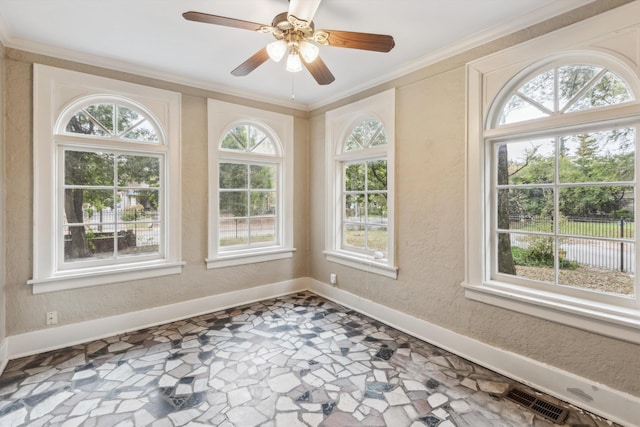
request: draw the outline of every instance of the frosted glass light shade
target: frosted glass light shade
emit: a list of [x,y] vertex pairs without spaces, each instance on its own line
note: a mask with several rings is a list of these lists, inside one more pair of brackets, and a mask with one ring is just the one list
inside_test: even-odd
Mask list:
[[286,70],[290,72],[297,72],[302,71],[302,65],[300,57],[297,53],[291,52],[290,52],[287,59]]
[[303,59],[306,63],[310,63],[314,61],[318,56],[319,50],[317,46],[309,42],[305,41],[301,41],[299,44],[299,52]]
[[278,40],[268,44],[266,47],[268,55],[273,61],[278,62],[283,58],[288,49],[287,43],[283,40]]

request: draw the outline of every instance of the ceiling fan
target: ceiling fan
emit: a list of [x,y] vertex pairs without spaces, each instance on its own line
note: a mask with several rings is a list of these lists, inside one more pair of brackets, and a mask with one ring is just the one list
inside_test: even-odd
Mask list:
[[287,54],[287,71],[297,72],[302,70],[303,64],[320,86],[332,83],[336,79],[319,56],[318,45],[322,45],[382,52],[388,52],[395,46],[394,37],[387,35],[331,30],[316,30],[312,19],[316,12],[321,0],[290,0],[288,11],[276,15],[271,24],[267,25],[248,21],[192,11],[183,13],[183,17],[187,20],[244,29],[271,34],[277,39],[261,49],[231,72],[235,76],[246,76],[270,58],[278,62]]

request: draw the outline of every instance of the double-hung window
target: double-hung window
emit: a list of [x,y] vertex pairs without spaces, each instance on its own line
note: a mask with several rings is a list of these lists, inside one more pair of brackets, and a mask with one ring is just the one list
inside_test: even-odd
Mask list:
[[[517,49],[469,65],[469,129],[467,177],[467,262],[466,295],[470,298],[640,343],[640,293],[636,271],[638,261],[636,222],[639,161],[636,150],[640,128],[640,75],[613,55],[606,55],[586,43],[577,50],[562,51],[563,40],[573,35],[560,33],[546,36],[554,40],[534,41],[519,49],[531,55],[540,54],[543,59],[526,67],[516,61],[509,74],[504,71],[521,52]],[[612,50],[630,48],[617,33],[606,45]],[[602,31],[604,25],[591,27],[591,31]],[[548,51],[554,46],[561,51],[554,54]]]
[[394,254],[394,169],[394,127],[395,93],[391,90],[330,112],[326,114],[327,140],[328,199],[327,204],[327,247],[325,254],[328,260],[394,278],[398,277]]
[[34,226],[34,293],[177,273],[181,271],[179,240],[179,196],[179,95],[49,67],[36,66],[36,101],[34,151],[35,157]]
[[210,223],[208,269],[291,257],[293,252],[292,243],[292,189],[293,121],[290,116],[209,100],[209,147]]

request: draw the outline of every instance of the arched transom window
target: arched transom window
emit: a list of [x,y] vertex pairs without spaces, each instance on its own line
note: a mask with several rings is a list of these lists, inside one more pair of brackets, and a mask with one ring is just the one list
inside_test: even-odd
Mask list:
[[633,96],[629,88],[622,78],[605,67],[594,65],[578,63],[558,66],[540,73],[520,85],[509,98],[500,112],[498,124],[503,125],[539,118],[617,105],[633,100]]
[[70,119],[65,123],[64,133],[90,135],[94,137],[111,138],[154,143],[161,142],[157,126],[146,114],[132,106],[108,102],[102,102],[85,106],[74,112]]

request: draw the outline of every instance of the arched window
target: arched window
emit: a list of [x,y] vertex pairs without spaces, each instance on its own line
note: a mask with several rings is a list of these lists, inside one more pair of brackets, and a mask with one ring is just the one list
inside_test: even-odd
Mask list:
[[[497,123],[488,125],[498,128],[511,124],[510,130],[501,132],[500,138],[486,138],[487,157],[492,173],[491,213],[492,219],[492,258],[495,262],[493,276],[502,280],[522,281],[621,296],[635,296],[635,217],[636,123],[638,119],[611,122],[610,116],[586,115],[580,113],[606,110],[635,100],[632,91],[621,77],[606,67],[581,63],[568,63],[536,71],[520,79],[516,90],[495,102]],[[518,124],[534,120],[536,125],[521,129]]]
[[[35,207],[34,248],[34,292],[41,292],[180,273],[180,213],[179,114],[180,98],[178,94],[38,65],[36,84],[39,102],[35,105],[34,157],[36,162],[34,201]],[[74,98],[73,93],[89,94]]]
[[252,123],[235,124],[221,139],[219,146],[220,153],[218,166],[219,174],[219,221],[218,242],[221,250],[278,245],[280,236],[278,231],[281,217],[279,201],[280,197],[279,185],[282,158],[279,154],[282,150],[279,142],[265,127]]
[[[606,34],[607,24],[566,29],[551,36],[551,40],[537,40],[468,64],[468,106],[466,264],[465,294],[469,298],[601,333],[640,342],[640,333],[634,331],[640,311],[640,291],[636,269],[638,258],[636,229],[638,157],[636,151],[640,126],[640,71],[623,53],[639,48],[640,42],[628,43],[615,31]],[[532,63],[523,66],[522,58],[534,58]]]
[[326,113],[328,194],[327,192],[327,237],[325,255],[330,261],[397,279],[398,268],[395,264],[394,197],[395,92],[391,90]]
[[[92,99],[72,103],[60,117],[57,131],[54,137],[59,159],[59,172],[62,176],[59,186],[60,192],[64,194],[64,202],[58,205],[59,230],[63,230],[59,264],[61,269],[79,268],[78,265],[103,265],[115,262],[129,262],[160,257],[163,245],[163,211],[165,180],[161,166],[165,156],[164,152],[148,147],[148,143],[162,144],[158,123],[131,100],[115,98],[116,102]],[[81,142],[70,136],[83,136]]]
[[206,261],[208,269],[288,258],[292,257],[294,251],[293,242],[293,118],[289,116],[209,99],[209,255]]
[[362,252],[382,258],[386,258],[388,247],[388,190],[386,150],[375,153],[373,147],[385,147],[387,143],[387,136],[382,122],[374,118],[366,118],[358,123],[349,134],[344,142],[340,165],[343,172],[342,181],[342,245],[344,249]]

